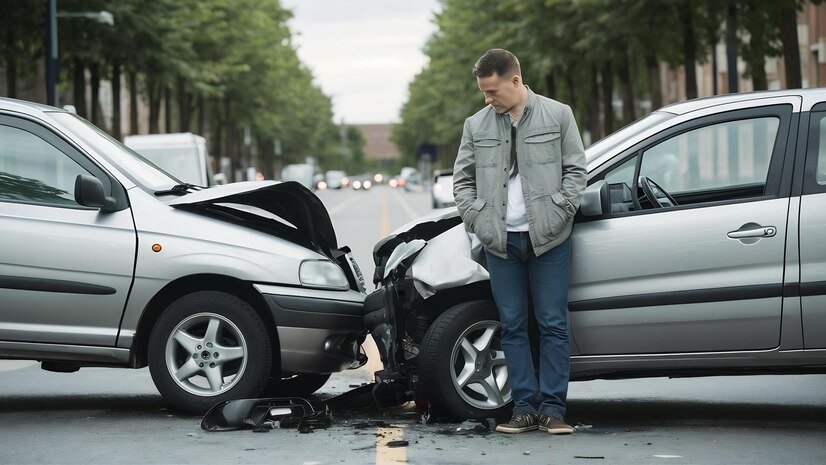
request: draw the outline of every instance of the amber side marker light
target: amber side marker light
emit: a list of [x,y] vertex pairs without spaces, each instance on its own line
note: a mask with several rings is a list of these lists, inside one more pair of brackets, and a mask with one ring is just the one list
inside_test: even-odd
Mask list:
[[151,248],[154,252],[159,252],[162,250],[162,246],[159,244],[153,244]]

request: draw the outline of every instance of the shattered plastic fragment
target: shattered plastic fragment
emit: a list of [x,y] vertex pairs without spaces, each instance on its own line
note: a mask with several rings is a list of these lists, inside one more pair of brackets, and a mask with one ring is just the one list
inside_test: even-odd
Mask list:
[[386,445],[387,447],[394,448],[401,447],[405,447],[409,445],[409,442],[405,440],[396,440],[392,441],[389,441]]

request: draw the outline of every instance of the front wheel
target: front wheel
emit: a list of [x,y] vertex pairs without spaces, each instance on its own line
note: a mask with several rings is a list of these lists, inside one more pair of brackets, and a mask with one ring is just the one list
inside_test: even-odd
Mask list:
[[202,412],[219,402],[232,399],[255,397],[260,393],[270,375],[272,360],[271,343],[263,321],[248,303],[232,295],[223,292],[203,291],[184,296],[173,302],[156,322],[149,339],[148,360],[153,381],[161,394],[174,408],[189,412]]
[[454,306],[439,316],[429,328],[423,340],[419,357],[419,373],[422,391],[426,399],[443,414],[462,419],[469,418],[506,418],[510,411],[512,399],[510,383],[499,331],[500,326],[498,312],[493,301],[471,301]]

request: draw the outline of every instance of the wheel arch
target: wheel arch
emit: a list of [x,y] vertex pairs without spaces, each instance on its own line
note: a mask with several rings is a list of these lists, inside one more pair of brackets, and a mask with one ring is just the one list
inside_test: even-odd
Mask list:
[[214,291],[225,292],[243,300],[250,304],[265,324],[272,346],[272,371],[280,370],[280,353],[278,337],[274,318],[260,293],[255,290],[251,283],[224,275],[206,274],[199,274],[179,278],[169,283],[156,294],[147,305],[142,314],[138,324],[132,349],[133,355],[133,367],[140,368],[147,366],[148,362],[148,343],[151,331],[164,311],[172,302],[185,295],[200,291]]
[[442,290],[424,301],[428,303],[427,308],[436,309],[436,316],[453,307],[461,303],[479,300],[488,300],[493,301],[493,297],[489,279]]

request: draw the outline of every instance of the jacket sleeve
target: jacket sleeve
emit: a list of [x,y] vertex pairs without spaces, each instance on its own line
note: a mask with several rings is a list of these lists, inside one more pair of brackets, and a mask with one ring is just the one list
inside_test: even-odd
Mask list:
[[467,223],[467,217],[466,213],[477,198],[476,185],[476,175],[475,150],[470,129],[469,121],[465,120],[463,131],[453,171],[453,189],[456,204],[461,217]]
[[580,134],[572,111],[569,105],[565,105],[565,115],[562,122],[561,133],[562,176],[561,193],[571,204],[576,212],[579,207],[582,192],[586,186],[586,161],[584,149]]

